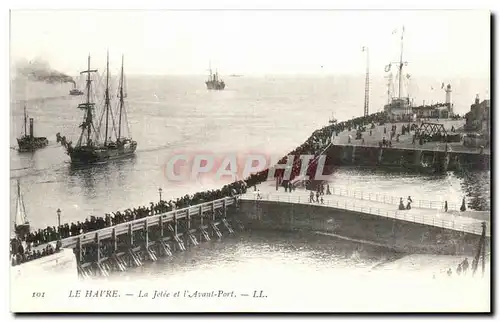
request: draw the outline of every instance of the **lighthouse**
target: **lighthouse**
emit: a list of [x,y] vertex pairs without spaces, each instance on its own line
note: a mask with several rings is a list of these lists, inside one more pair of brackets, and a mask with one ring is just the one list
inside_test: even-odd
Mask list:
[[446,87],[445,92],[446,94],[445,99],[445,103],[446,103],[448,107],[448,112],[449,110],[450,114],[453,114],[453,105],[451,102],[451,93],[452,91],[451,86],[449,83]]

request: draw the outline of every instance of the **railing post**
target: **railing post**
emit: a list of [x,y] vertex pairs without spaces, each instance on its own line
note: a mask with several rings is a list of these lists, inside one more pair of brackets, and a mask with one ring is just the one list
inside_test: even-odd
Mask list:
[[163,220],[163,215],[160,215],[159,218],[160,233],[160,237],[162,241],[164,236],[164,232],[163,225],[164,227]]
[[82,246],[81,235],[79,235],[77,241],[77,260],[78,264],[81,264],[83,259],[82,256],[83,251]]
[[174,211],[173,215],[174,225],[174,234],[176,237],[178,232],[177,231],[178,226],[177,228],[177,211]]
[[134,247],[133,246],[133,232],[132,225],[130,222],[128,225],[129,241],[130,248]]
[[100,251],[101,246],[100,241],[99,235],[99,231],[100,230],[96,231],[95,235],[95,239],[97,246],[97,263],[101,262],[100,261],[101,256]]
[[148,233],[149,235],[148,229],[149,231],[148,226],[148,217],[145,217],[144,227],[145,231],[145,246],[147,250],[149,246],[149,237]]
[[117,242],[116,229],[117,228],[113,227],[112,232],[113,251],[115,253],[116,253],[118,248],[117,246]]

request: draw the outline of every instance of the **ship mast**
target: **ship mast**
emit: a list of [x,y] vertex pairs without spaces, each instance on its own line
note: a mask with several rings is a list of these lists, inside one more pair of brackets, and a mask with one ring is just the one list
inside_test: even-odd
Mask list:
[[365,90],[364,109],[364,116],[368,116],[369,114],[369,48],[367,47],[363,47],[363,51],[366,51],[366,71],[365,86]]
[[404,30],[404,26],[402,27],[401,40],[401,48],[399,66],[399,76],[398,93],[398,97],[400,100],[401,96],[402,80],[402,79],[403,61],[403,46]]
[[122,111],[124,103],[123,86],[123,77],[124,79],[123,72],[123,64],[124,59],[122,54],[121,78],[120,81],[120,102],[119,117],[118,136],[118,140],[120,139],[121,135],[121,127],[122,115]]
[[26,104],[24,106],[24,131],[26,137],[27,135],[27,119]]
[[90,70],[90,55],[89,53],[88,60],[88,69],[79,73],[82,74],[87,73],[86,88],[87,86],[87,97],[86,102],[78,105],[78,107],[86,110],[85,120],[82,125],[82,133],[80,137],[79,142],[80,143],[86,128],[87,132],[87,146],[90,142],[92,122],[92,113],[91,109],[94,104],[90,102],[91,80],[90,73],[98,71],[96,70]]
[[107,145],[108,133],[109,112],[109,105],[110,101],[109,96],[109,50],[107,53],[106,78],[106,82],[105,99],[106,116],[105,129],[105,139],[104,143],[105,147]]

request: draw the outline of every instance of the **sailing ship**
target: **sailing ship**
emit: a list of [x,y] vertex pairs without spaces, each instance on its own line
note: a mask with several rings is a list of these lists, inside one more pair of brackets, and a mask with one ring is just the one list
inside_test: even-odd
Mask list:
[[20,186],[20,182],[18,178],[17,183],[17,190],[16,211],[16,215],[14,225],[14,231],[16,236],[23,237],[29,234],[30,230],[30,226],[29,222],[27,218],[24,202],[21,193]]
[[217,69],[215,73],[212,72],[211,66],[210,64],[209,71],[210,73],[208,79],[205,83],[207,87],[207,89],[212,90],[224,90],[225,86],[225,84],[223,80],[219,77]]
[[[84,119],[80,126],[81,134],[74,148],[70,142],[65,145],[67,152],[71,159],[71,163],[76,164],[86,164],[101,163],[130,156],[134,154],[137,147],[137,142],[126,136],[122,135],[122,125],[124,117],[127,126],[123,84],[124,77],[123,66],[123,55],[122,58],[121,75],[119,84],[118,125],[115,124],[115,120],[111,106],[109,76],[109,52],[107,58],[104,105],[99,122],[94,122],[95,117],[94,112],[96,104],[91,99],[92,86],[91,73],[97,73],[97,69],[91,69],[90,62],[90,54],[88,57],[88,69],[80,73],[86,75],[86,100],[77,106],[84,111]],[[104,137],[102,140],[101,126],[104,115],[105,113],[105,122]],[[114,133],[115,139],[111,139]],[[130,131],[128,133],[130,137]]]
[[28,118],[26,110],[26,104],[24,107],[24,135],[17,139],[18,144],[20,153],[21,152],[34,151],[40,148],[42,148],[48,145],[48,139],[45,137],[34,137],[34,129],[33,118],[29,118],[30,128],[29,135],[27,129],[27,124]]
[[[401,33],[401,46],[400,57],[399,61],[389,63],[385,68],[385,72],[391,72],[392,63],[396,65],[398,69],[397,77],[398,77],[398,97],[393,97],[389,100],[388,104],[384,105],[384,110],[388,115],[391,120],[409,120],[412,116],[412,108],[409,97],[402,97],[403,68],[403,66],[409,65],[407,61],[403,61],[403,49],[404,29],[403,25]],[[406,77],[409,78],[408,74]]]
[[12,281],[19,285],[24,282],[27,284],[38,281],[42,279],[45,281],[52,279],[56,280],[55,275],[58,281],[70,277],[74,279],[78,277],[78,269],[76,257],[72,249],[68,248],[62,248],[58,249],[56,243],[49,243],[55,251],[51,254],[47,254],[40,257],[24,257],[28,254],[33,254],[33,251],[43,251],[47,245],[31,246],[29,248],[25,238],[30,234],[30,224],[28,220],[21,192],[19,179],[17,182],[16,215],[14,225],[14,233],[11,237],[11,264],[10,273]]

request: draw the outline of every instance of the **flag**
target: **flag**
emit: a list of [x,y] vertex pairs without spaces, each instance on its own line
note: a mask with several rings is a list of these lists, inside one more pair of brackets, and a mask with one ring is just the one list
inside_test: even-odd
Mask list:
[[367,49],[366,48],[364,45],[362,48],[362,52],[363,52]]
[[410,78],[410,74],[408,74],[406,76],[408,80]]
[[444,81],[441,86],[441,89],[445,88],[444,87]]
[[392,32],[393,35],[397,33],[397,29],[394,29]]
[[389,72],[391,68],[391,64],[387,64],[389,65],[386,65],[384,70],[386,71],[384,72]]

